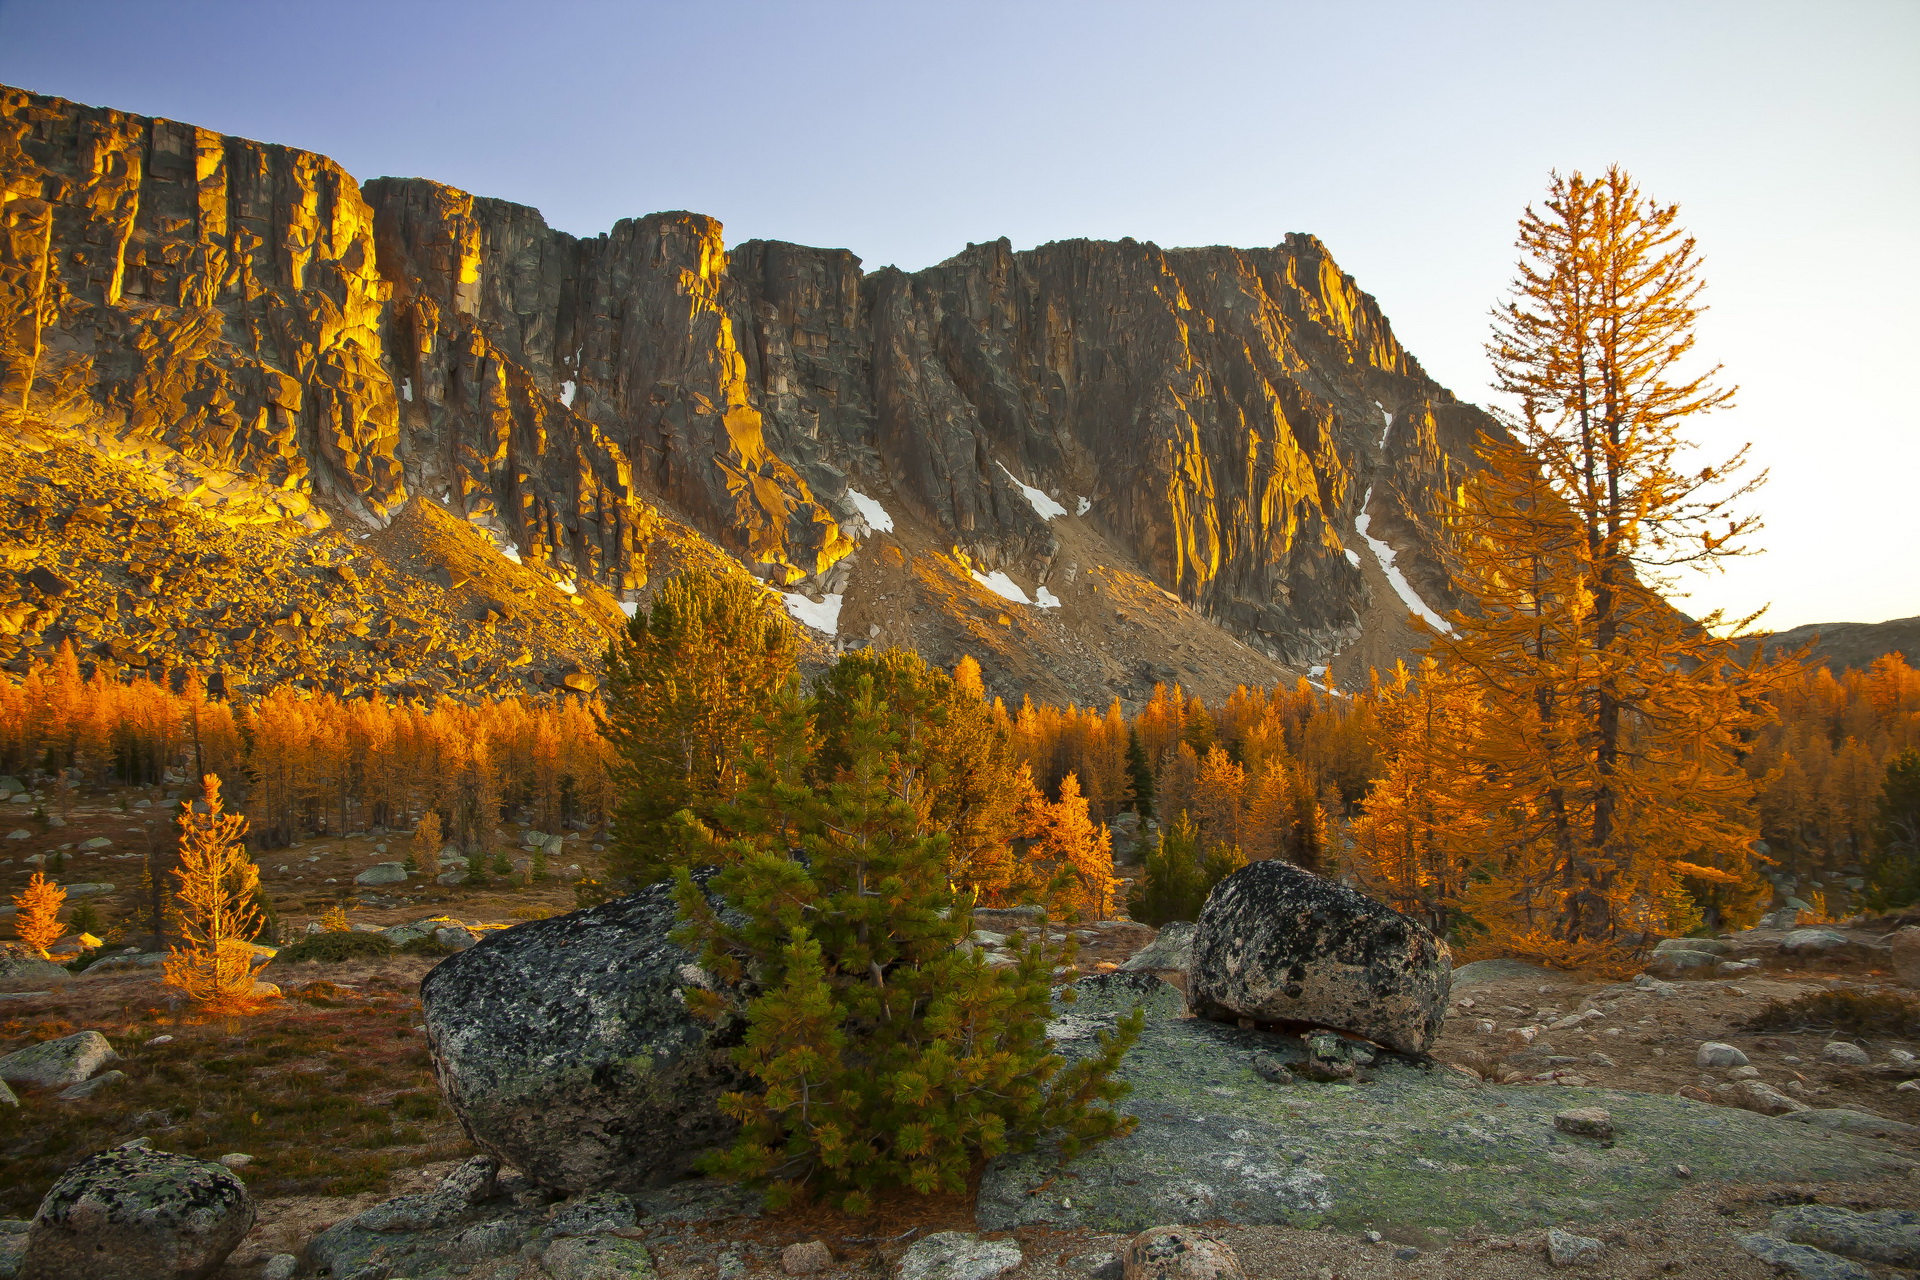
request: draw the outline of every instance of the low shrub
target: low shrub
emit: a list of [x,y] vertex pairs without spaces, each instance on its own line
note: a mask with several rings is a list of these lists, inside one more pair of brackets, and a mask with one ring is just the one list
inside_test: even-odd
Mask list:
[[1920,1038],[1920,1000],[1894,993],[1842,989],[1814,992],[1789,1000],[1771,999],[1745,1026],[1746,1030],[1796,1032],[1811,1031],[1906,1039]]
[[399,947],[399,952],[405,955],[431,957],[435,958],[448,956],[454,953],[454,949],[440,942],[430,935],[424,935],[410,939]]
[[310,935],[298,942],[279,951],[273,963],[296,963],[310,960],[332,962],[382,958],[393,954],[396,948],[388,939],[377,934],[358,932],[324,932]]

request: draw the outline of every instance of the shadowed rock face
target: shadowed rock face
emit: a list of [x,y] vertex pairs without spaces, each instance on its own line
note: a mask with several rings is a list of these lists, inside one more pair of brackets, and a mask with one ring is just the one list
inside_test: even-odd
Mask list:
[[1452,957],[1446,945],[1421,924],[1348,887],[1276,860],[1253,863],[1223,880],[1211,893],[1196,925],[1188,990],[1193,1010],[1204,1017],[1308,1024],[1353,1033],[1404,1053],[1423,1053],[1432,1043],[1445,1019]]
[[831,589],[868,527],[846,494],[850,480],[907,507],[926,551],[1046,584],[1062,543],[1021,486],[1033,486],[1083,519],[1106,548],[1266,655],[1305,665],[1352,642],[1374,593],[1356,517],[1399,552],[1398,568],[1438,608],[1452,603],[1425,514],[1460,480],[1488,418],[1427,379],[1375,306],[1311,235],[1255,250],[1068,240],[1017,253],[1001,239],[919,272],[864,271],[850,252],[757,241],[725,251],[719,223],[695,213],[653,213],[584,240],[549,228],[535,210],[412,178],[356,182],[324,157],[13,90],[0,90],[0,165],[11,188],[0,243],[1,406],[52,421],[160,439],[193,457],[297,493],[329,494],[378,522],[412,494],[439,501],[557,573],[635,589],[654,501],[670,506],[773,583]]

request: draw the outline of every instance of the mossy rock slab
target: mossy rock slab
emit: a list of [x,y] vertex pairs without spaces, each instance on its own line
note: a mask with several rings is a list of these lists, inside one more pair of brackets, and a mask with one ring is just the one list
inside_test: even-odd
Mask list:
[[[1120,1106],[1140,1120],[1132,1136],[1097,1147],[1063,1167],[1045,1150],[996,1160],[982,1180],[977,1209],[980,1227],[995,1231],[1036,1223],[1128,1232],[1163,1223],[1209,1221],[1351,1228],[1389,1224],[1458,1231],[1476,1224],[1495,1231],[1644,1215],[1686,1184],[1674,1169],[1685,1164],[1694,1181],[1845,1181],[1905,1174],[1916,1162],[1886,1144],[1675,1097],[1599,1088],[1482,1085],[1448,1068],[1387,1056],[1355,1084],[1271,1084],[1252,1070],[1256,1052],[1295,1062],[1305,1056],[1298,1039],[1180,1016],[1178,997],[1095,978],[1069,1013],[1083,1026],[1125,1008],[1130,994],[1150,1007],[1147,1026],[1119,1072],[1134,1088]],[[1609,1110],[1618,1136],[1609,1145],[1555,1131],[1553,1114],[1577,1106]],[[1060,1042],[1074,1056],[1093,1043],[1087,1036]]]

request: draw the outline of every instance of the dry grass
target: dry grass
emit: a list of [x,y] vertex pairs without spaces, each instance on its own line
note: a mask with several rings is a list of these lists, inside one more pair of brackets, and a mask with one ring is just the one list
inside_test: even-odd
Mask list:
[[[440,1098],[418,1023],[417,972],[327,966],[329,981],[308,981],[255,1017],[210,1018],[173,1007],[153,980],[124,984],[117,1017],[57,996],[0,1024],[0,1053],[90,1027],[105,1033],[125,1060],[114,1065],[130,1078],[79,1102],[59,1102],[50,1089],[25,1093],[20,1108],[0,1109],[0,1215],[27,1216],[61,1170],[90,1154],[146,1134],[160,1148],[212,1159],[233,1151],[251,1154],[245,1180],[257,1196],[344,1195],[383,1190],[397,1169],[465,1154],[470,1150]],[[169,1044],[146,1043],[160,1034],[175,1037]]]

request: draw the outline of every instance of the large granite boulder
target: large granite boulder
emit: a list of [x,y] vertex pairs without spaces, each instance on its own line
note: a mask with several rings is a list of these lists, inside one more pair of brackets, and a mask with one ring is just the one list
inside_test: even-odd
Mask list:
[[728,1140],[734,1126],[715,1109],[718,1095],[743,1083],[725,1054],[741,1034],[737,1025],[712,1026],[690,1016],[682,989],[709,981],[690,953],[668,939],[677,920],[669,886],[658,885],[600,906],[499,931],[432,968],[421,985],[428,1039],[441,1088],[475,1144],[540,1183],[574,1193],[602,1189],[633,1190],[685,1175],[700,1152]]
[[1303,1024],[1352,1033],[1403,1053],[1422,1053],[1432,1044],[1444,1021],[1451,977],[1451,955],[1445,943],[1416,921],[1340,883],[1276,860],[1253,863],[1221,881],[1209,896],[1197,922],[1188,981],[1189,1000],[1195,1013],[1214,1019]]
[[71,978],[72,974],[62,966],[18,947],[0,945],[0,984],[63,982]]
[[69,1168],[45,1195],[30,1226],[18,1280],[196,1280],[213,1275],[251,1229],[256,1215],[253,1201],[242,1181],[224,1166],[184,1155],[129,1145],[92,1156]]

